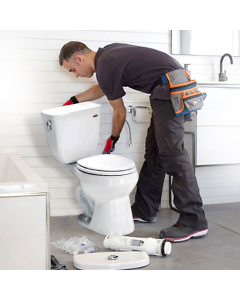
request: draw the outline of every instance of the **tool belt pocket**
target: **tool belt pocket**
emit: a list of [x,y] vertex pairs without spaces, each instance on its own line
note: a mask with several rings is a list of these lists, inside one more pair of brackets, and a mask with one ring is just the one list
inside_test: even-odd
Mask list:
[[172,104],[174,110],[176,115],[188,114],[197,110],[201,109],[203,106],[203,102],[206,97],[206,93],[201,93],[203,92],[198,91],[197,84],[196,80],[192,80],[186,70],[180,69],[167,73],[162,76],[166,76],[165,81],[167,80],[169,84],[170,88],[170,97]]

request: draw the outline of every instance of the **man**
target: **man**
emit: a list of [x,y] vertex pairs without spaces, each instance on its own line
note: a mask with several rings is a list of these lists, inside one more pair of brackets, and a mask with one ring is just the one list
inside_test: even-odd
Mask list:
[[147,134],[145,160],[139,176],[135,201],[132,207],[132,211],[134,220],[144,222],[155,222],[162,193],[164,179],[166,173],[173,176],[172,188],[174,195],[174,204],[180,212],[178,222],[169,228],[161,230],[159,237],[174,242],[179,242],[206,235],[208,231],[208,226],[202,206],[202,202],[196,178],[187,152],[184,148],[183,140],[184,136],[184,115],[176,116],[170,100],[170,90],[168,84],[164,84],[159,80],[162,74],[183,68],[175,59],[163,52],[148,48],[118,43],[111,44],[99,49],[95,52],[89,49],[85,44],[78,42],[69,42],[62,47],[59,57],[59,63],[77,77],[91,77],[95,72],[98,84],[84,92],[72,97],[65,105],[97,99],[105,95],[113,109],[113,124],[111,137],[108,139],[103,153],[111,153],[114,149],[115,145],[119,138],[126,116],[126,111],[122,98],[125,94],[124,86],[149,94],[153,113],[150,126]]

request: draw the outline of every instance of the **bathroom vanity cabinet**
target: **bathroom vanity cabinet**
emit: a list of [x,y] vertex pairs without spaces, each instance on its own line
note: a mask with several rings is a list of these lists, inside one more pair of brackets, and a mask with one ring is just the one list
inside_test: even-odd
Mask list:
[[45,195],[35,195],[33,196],[29,196],[5,198],[0,198],[0,224],[1,228],[0,233],[0,269],[15,270],[41,270],[48,269],[47,262],[47,254],[46,247],[47,249],[46,226],[46,202],[47,200]]
[[4,155],[0,154],[0,242],[0,270],[43,270],[50,269],[49,220],[49,208],[48,185],[23,159],[16,154],[9,153]]
[[214,204],[240,202],[240,117],[239,113],[240,109],[240,84],[233,84],[225,82],[223,83],[203,83],[199,84],[199,90],[207,93],[207,97],[204,103],[203,109],[198,112],[197,117],[192,124],[186,124],[194,134],[195,139],[195,143],[192,143],[194,149],[195,145],[195,171],[204,205],[207,204]]

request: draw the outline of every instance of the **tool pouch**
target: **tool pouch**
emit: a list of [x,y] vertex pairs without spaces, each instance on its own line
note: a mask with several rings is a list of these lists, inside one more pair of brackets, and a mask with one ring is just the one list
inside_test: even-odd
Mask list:
[[180,70],[175,70],[165,74],[161,76],[163,83],[168,83],[170,87],[170,98],[176,115],[181,115],[190,114],[195,112],[203,107],[203,102],[207,95],[199,91],[198,92],[197,84],[196,80],[192,80],[186,70],[182,69],[178,69]]

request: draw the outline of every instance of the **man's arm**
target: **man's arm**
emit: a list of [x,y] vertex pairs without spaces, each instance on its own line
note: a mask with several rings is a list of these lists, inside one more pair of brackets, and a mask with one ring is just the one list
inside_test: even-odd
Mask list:
[[67,102],[62,105],[64,106],[68,105],[77,104],[83,102],[94,100],[100,98],[104,96],[104,94],[102,90],[98,84],[96,85],[95,85],[86,91],[84,92],[71,97]]
[[104,96],[104,94],[102,90],[99,85],[98,83],[97,85],[95,85],[86,91],[79,94],[75,95],[76,98],[79,103],[83,102],[88,101],[94,100],[100,98]]
[[126,117],[126,109],[123,102],[122,98],[121,98],[114,100],[110,100],[109,102],[113,109],[113,119],[112,134],[113,136],[118,137],[120,134],[124,125]]
[[109,154],[115,150],[115,145],[118,140],[123,127],[125,122],[126,116],[126,109],[123,102],[122,98],[118,98],[120,99],[113,100],[109,100],[110,105],[113,107],[113,118],[112,133],[111,137],[107,140],[105,147],[103,151],[103,154]]

